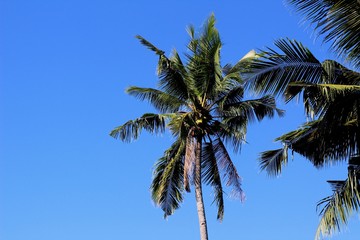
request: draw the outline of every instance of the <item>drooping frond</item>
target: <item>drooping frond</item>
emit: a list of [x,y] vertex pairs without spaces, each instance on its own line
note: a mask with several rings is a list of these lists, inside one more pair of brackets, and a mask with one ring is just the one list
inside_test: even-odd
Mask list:
[[202,176],[205,183],[210,185],[213,187],[214,193],[214,201],[218,207],[217,218],[220,222],[223,218],[224,214],[224,203],[223,190],[221,180],[220,172],[218,166],[217,160],[215,154],[214,148],[212,143],[205,143],[203,148],[202,161]]
[[331,46],[340,56],[344,56],[347,60],[352,61],[355,66],[360,67],[360,49],[359,45],[360,41],[360,4],[358,0],[288,0],[289,3],[295,6],[296,10],[305,16],[305,20],[309,20],[312,25],[313,25],[320,35],[324,35],[324,42],[331,42]]
[[261,153],[260,160],[260,166],[261,170],[266,170],[267,173],[271,176],[276,176],[280,174],[282,170],[283,166],[287,165],[288,159],[288,149],[287,145],[284,145],[284,147],[280,149],[268,151]]
[[232,196],[241,200],[242,202],[245,198],[245,196],[241,187],[241,178],[238,174],[237,170],[230,157],[223,143],[220,138],[218,138],[213,141],[213,151],[217,160],[218,166],[220,170],[223,174],[223,176],[227,186],[231,186],[232,187],[232,191],[231,196]]
[[246,142],[245,138],[246,138],[247,127],[246,123],[247,122],[240,118],[234,118],[230,117],[228,118],[224,118],[222,122],[216,121],[213,127],[215,132],[217,136],[221,137],[225,143],[233,146],[234,153],[235,152],[239,152],[241,149],[241,145]]
[[358,211],[360,208],[360,189],[359,185],[360,175],[360,157],[353,157],[349,162],[353,161],[353,164],[350,164],[348,170],[348,178],[344,181],[327,181],[331,184],[334,194],[321,200],[318,204],[318,208],[322,207],[322,210],[320,212],[321,218],[316,234],[316,239],[320,239],[321,236],[327,236],[332,234],[336,231],[340,231],[342,225],[347,224],[348,220],[352,213]]
[[356,100],[356,92],[359,92],[360,80],[360,73],[348,69],[335,61],[327,60],[322,63],[323,74],[322,72],[322,81],[318,83],[299,81],[301,82],[295,82],[297,81],[290,82],[286,90],[285,95],[286,101],[289,101],[303,91],[303,100],[306,113],[311,117],[320,116],[326,113],[328,106],[340,101],[339,105],[343,105],[341,99],[346,95],[353,95],[352,99]]
[[126,92],[133,96],[134,96],[143,101],[143,100],[147,100],[157,109],[161,112],[163,113],[170,112],[174,112],[178,111],[181,106],[185,103],[178,99],[178,98],[159,90],[151,88],[143,88],[134,86],[127,88]]
[[165,124],[166,120],[170,118],[173,114],[158,114],[148,113],[134,120],[131,120],[120,126],[115,128],[110,132],[110,136],[117,138],[125,142],[129,142],[132,140],[136,140],[139,136],[142,130],[143,129],[151,133],[163,133],[165,130]]
[[321,63],[317,60],[309,50],[300,43],[294,40],[284,39],[280,39],[275,42],[275,45],[279,48],[281,52],[270,49],[263,51],[260,55],[261,57],[253,60],[248,73],[244,74],[246,81],[246,87],[259,93],[268,93],[276,95],[284,92],[290,81],[304,81],[318,83],[321,79],[322,71],[323,71]]
[[[299,92],[304,91],[303,98],[305,111],[309,116],[313,117],[313,115],[324,115],[330,106],[331,105],[339,101],[348,95],[351,95],[355,97],[357,92],[360,92],[360,85],[353,85],[331,84],[316,84],[301,82],[294,82],[289,84],[285,94],[287,96],[293,96],[298,94]],[[357,98],[352,98],[353,101]]]
[[357,130],[357,125],[346,123],[334,125],[330,125],[326,120],[320,119],[305,124],[298,129],[285,134],[275,140],[285,143],[291,150],[292,150],[302,155],[308,159],[317,167],[321,167],[327,164],[332,163],[335,161],[343,161],[351,155],[356,153],[356,142],[355,138]]
[[178,139],[166,152],[165,150],[164,156],[157,161],[153,174],[153,180],[150,188],[152,193],[152,197],[154,201],[164,212],[164,216],[165,218],[173,213],[179,206],[183,199],[182,195],[183,189],[183,160],[185,153],[185,144]]

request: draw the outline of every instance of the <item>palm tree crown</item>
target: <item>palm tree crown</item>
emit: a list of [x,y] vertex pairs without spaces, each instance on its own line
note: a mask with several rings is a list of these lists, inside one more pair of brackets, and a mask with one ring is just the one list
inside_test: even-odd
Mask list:
[[231,158],[225,146],[230,143],[236,152],[240,150],[240,146],[244,142],[248,123],[257,120],[261,120],[265,117],[273,117],[275,113],[282,114],[281,110],[277,109],[273,97],[267,96],[252,100],[244,100],[244,90],[241,74],[247,67],[253,58],[251,56],[242,59],[233,66],[229,64],[222,66],[220,62],[220,52],[222,45],[219,34],[215,26],[215,19],[213,15],[206,21],[200,34],[196,34],[192,25],[188,29],[190,39],[188,45],[188,51],[185,55],[186,61],[182,61],[177,51],[173,49],[171,57],[166,57],[164,51],[160,50],[141,36],[137,36],[140,42],[159,56],[158,69],[159,83],[159,89],[135,87],[129,87],[126,92],[140,99],[149,101],[160,113],[148,113],[134,120],[129,121],[111,131],[111,136],[124,141],[129,141],[138,137],[142,129],[152,133],[162,132],[169,129],[174,138],[174,143],[165,151],[163,156],[156,162],[151,187],[153,201],[164,210],[165,217],[172,214],[179,206],[183,199],[183,193],[190,190],[190,186],[194,183],[198,202],[202,203],[201,180],[206,184],[213,187],[215,201],[218,207],[217,219],[221,220],[224,214],[223,189],[224,184],[232,188],[232,195],[240,199],[245,198],[241,186],[241,179]]
[[[285,134],[275,140],[282,142],[283,147],[279,149],[263,152],[260,158],[260,166],[270,174],[275,175],[279,174],[288,161],[288,149],[298,153],[310,160],[316,168],[338,161],[348,161],[348,178],[343,181],[330,181],[334,194],[319,201],[321,218],[316,235],[317,240],[323,235],[330,235],[348,221],[349,215],[360,208],[360,115],[360,73],[352,70],[333,60],[327,60],[320,62],[306,47],[294,40],[282,39],[275,42],[278,50],[268,48],[260,53],[262,57],[255,60],[252,64],[249,71],[247,85],[251,89],[260,93],[284,95],[286,102],[300,95],[304,103],[305,110],[310,120],[298,129]],[[359,67],[360,31],[360,1],[307,0],[308,1],[289,0],[290,4],[294,5],[298,11],[305,14],[307,20],[311,21],[319,31],[320,34],[325,34],[325,41],[333,41],[332,49],[340,55],[347,58],[355,67]]]

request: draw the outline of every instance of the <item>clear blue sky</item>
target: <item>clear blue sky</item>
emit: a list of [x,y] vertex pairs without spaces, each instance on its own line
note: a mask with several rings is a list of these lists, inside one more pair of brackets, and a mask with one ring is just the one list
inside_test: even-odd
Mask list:
[[[183,53],[188,38],[185,28],[192,23],[197,29],[213,11],[217,19],[217,26],[223,39],[222,63],[234,63],[250,50],[272,46],[275,39],[286,37],[299,40],[311,49],[320,60],[331,57],[326,47],[311,37],[311,31],[300,25],[301,17],[292,13],[280,0],[236,1],[194,0],[173,1],[59,0],[0,0],[0,211],[0,240],[82,240],[199,239],[196,208],[193,193],[186,195],[184,203],[174,214],[164,221],[162,211],[151,202],[149,190],[153,164],[171,143],[169,135],[154,137],[144,133],[137,142],[128,144],[112,139],[108,134],[112,128],[154,109],[125,94],[124,89],[129,85],[154,86],[157,79],[155,74],[157,57],[141,45],[133,36],[140,34],[168,53],[175,47]],[[234,239],[261,240],[302,240],[313,239],[319,218],[315,208],[318,200],[332,193],[326,179],[345,179],[345,165],[318,170],[297,154],[279,178],[271,178],[259,170],[257,159],[260,152],[279,147],[272,141],[276,137],[295,128],[305,121],[301,103],[289,103],[285,117],[250,125],[247,139],[250,144],[244,145],[241,154],[232,156],[242,178],[247,198],[245,204],[226,198],[224,222],[220,223],[216,220],[216,211],[209,188],[204,188],[210,240]],[[360,236],[359,217],[355,216],[343,233],[331,239],[354,240]]]

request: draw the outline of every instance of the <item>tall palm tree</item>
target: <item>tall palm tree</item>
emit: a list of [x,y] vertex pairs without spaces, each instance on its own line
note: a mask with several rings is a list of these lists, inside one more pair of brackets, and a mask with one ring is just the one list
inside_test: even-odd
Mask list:
[[[336,61],[328,60],[321,62],[305,47],[295,40],[283,39],[274,42],[278,49],[277,51],[269,48],[261,52],[262,57],[255,60],[248,74],[248,87],[260,93],[284,95],[286,102],[301,94],[306,112],[311,120],[296,130],[283,135],[276,139],[284,144],[282,148],[264,152],[260,158],[260,166],[273,176],[279,174],[288,160],[288,149],[298,153],[310,160],[314,166],[319,167],[338,161],[347,161],[349,166],[348,171],[348,178],[344,181],[329,181],[333,189],[333,195],[323,199],[319,202],[318,207],[322,207],[320,223],[317,230],[316,239],[318,239],[323,235],[330,235],[348,221],[348,217],[360,207],[359,177],[360,133],[360,73],[345,67]],[[307,19],[313,23],[320,34],[326,34],[324,41],[334,41],[331,47],[340,57],[344,57],[355,67],[360,67],[360,37],[358,33],[360,28],[360,1],[307,0],[309,1],[289,0],[299,11],[305,14]]]
[[213,186],[214,200],[218,207],[217,218],[221,220],[224,214],[224,185],[232,187],[232,196],[243,200],[244,196],[241,186],[241,179],[231,158],[225,146],[231,143],[235,152],[239,151],[241,145],[245,139],[248,123],[257,120],[261,120],[265,117],[273,117],[275,113],[282,114],[281,110],[277,109],[273,97],[267,96],[252,100],[245,100],[243,84],[240,74],[245,70],[253,58],[251,53],[234,65],[227,64],[222,66],[220,62],[220,52],[222,45],[219,34],[215,26],[215,19],[213,15],[206,21],[200,34],[196,34],[192,25],[188,29],[190,39],[188,45],[188,51],[185,55],[186,61],[182,60],[175,49],[169,58],[165,56],[165,52],[157,48],[141,36],[137,36],[140,42],[159,56],[158,69],[159,83],[159,89],[135,87],[129,87],[126,92],[142,100],[148,100],[160,113],[147,113],[136,119],[127,122],[113,130],[110,135],[126,142],[137,138],[143,129],[151,133],[163,132],[168,128],[174,137],[174,143],[165,151],[163,156],[156,162],[151,186],[152,198],[156,204],[162,208],[165,217],[169,216],[178,208],[183,200],[184,191],[190,192],[190,186],[194,184],[200,229],[200,235],[202,240],[208,239],[207,227],[205,213],[202,190],[202,183]]

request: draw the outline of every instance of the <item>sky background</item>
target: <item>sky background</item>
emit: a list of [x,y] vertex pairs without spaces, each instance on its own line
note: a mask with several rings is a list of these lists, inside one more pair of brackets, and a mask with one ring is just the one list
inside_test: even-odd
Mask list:
[[[198,29],[213,12],[224,44],[222,51],[222,63],[235,63],[251,49],[262,49],[267,46],[273,47],[274,40],[283,37],[300,40],[321,60],[333,57],[326,46],[312,36],[311,30],[300,24],[301,16],[294,13],[279,0],[237,1],[193,0],[174,1],[104,0],[100,1],[82,0],[0,0],[0,240],[82,240],[199,239],[198,223],[194,193],[186,194],[184,202],[174,215],[164,220],[162,211],[152,203],[149,190],[153,164],[171,144],[171,136],[152,136],[145,133],[136,141],[130,144],[123,143],[110,137],[109,132],[115,127],[146,112],[155,111],[149,105],[125,94],[124,89],[131,85],[154,87],[157,80],[156,73],[157,56],[140,44],[134,36],[139,34],[169,54],[174,47],[181,53],[185,52],[188,36],[185,30],[190,23]],[[248,144],[243,146],[241,154],[231,154],[242,178],[247,200],[243,203],[230,199],[225,199],[225,217],[221,224],[216,219],[216,207],[212,203],[211,188],[205,187],[204,196],[210,240],[236,239],[257,240],[304,240],[313,239],[319,220],[316,204],[320,199],[331,194],[331,189],[325,180],[346,178],[346,165],[341,164],[324,169],[316,169],[306,160],[296,154],[278,178],[272,178],[260,170],[257,160],[260,152],[280,147],[273,140],[278,136],[297,127],[306,120],[301,103],[279,104],[287,111],[286,116],[249,125],[247,138]],[[356,240],[360,235],[359,218],[356,214],[342,233],[330,238],[334,240]]]

